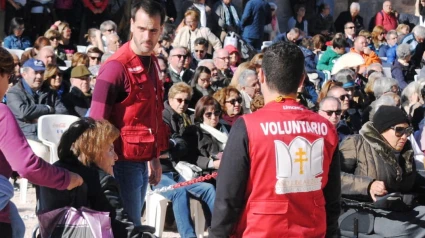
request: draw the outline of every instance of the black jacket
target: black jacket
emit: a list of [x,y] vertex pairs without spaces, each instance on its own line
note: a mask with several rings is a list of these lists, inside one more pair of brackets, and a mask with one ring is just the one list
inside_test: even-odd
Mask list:
[[356,35],[362,30],[364,29],[363,18],[359,15],[358,15],[353,19],[351,15],[350,11],[343,11],[345,12],[341,12],[337,19],[335,21],[335,26],[336,32],[339,32],[344,33],[344,25],[349,22],[353,22],[356,27]]
[[184,69],[184,73],[181,76],[174,71],[170,68],[168,68],[168,72],[173,83],[184,82],[188,84],[190,84],[191,81],[194,73],[193,72],[191,69]]
[[85,117],[86,114],[91,105],[91,101],[92,99],[91,95],[89,96],[84,95],[84,94],[80,89],[76,87],[72,87],[71,91],[63,97],[63,102],[69,113],[70,114],[79,117]]

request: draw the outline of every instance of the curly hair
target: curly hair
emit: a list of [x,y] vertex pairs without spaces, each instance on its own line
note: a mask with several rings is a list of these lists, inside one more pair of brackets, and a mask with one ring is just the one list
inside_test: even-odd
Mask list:
[[[229,97],[231,92],[233,92],[240,96],[241,98],[241,94],[235,87],[229,86],[219,90],[213,94],[213,98],[217,100],[219,103],[223,112],[226,112],[226,104],[225,106],[228,97]],[[242,110],[242,106],[241,108],[241,112],[238,114],[243,114]]]

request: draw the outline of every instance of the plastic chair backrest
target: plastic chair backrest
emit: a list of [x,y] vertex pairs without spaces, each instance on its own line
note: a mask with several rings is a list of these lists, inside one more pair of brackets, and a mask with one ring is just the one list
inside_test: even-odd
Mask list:
[[9,52],[17,55],[18,58],[21,59],[21,57],[24,52],[23,50],[17,49],[8,49]]
[[81,53],[86,53],[87,46],[79,45],[77,45],[77,51]]
[[43,144],[49,146],[50,150],[50,162],[53,163],[58,159],[57,148],[62,135],[69,127],[75,121],[79,120],[77,116],[54,114],[56,115],[47,115],[41,116],[38,120],[38,137]]
[[386,77],[388,77],[392,78],[391,69],[390,67],[383,67],[383,72]]

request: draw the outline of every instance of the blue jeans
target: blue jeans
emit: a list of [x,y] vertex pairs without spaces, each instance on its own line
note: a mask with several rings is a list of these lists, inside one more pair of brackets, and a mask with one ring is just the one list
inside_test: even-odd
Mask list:
[[[191,217],[190,208],[190,195],[197,199],[203,202],[207,207],[203,206],[204,214],[211,216],[213,210],[214,202],[216,194],[214,186],[210,184],[201,182],[169,191],[161,193],[161,195],[172,201],[174,215],[179,233],[182,238],[196,237],[195,231]],[[156,186],[154,186],[154,189],[163,187],[175,184],[179,182],[184,182],[185,180],[177,173],[172,172],[162,173],[161,182]],[[205,220],[209,220],[210,217]]]
[[118,181],[120,188],[120,194],[123,201],[123,205],[125,210],[128,214],[132,222],[137,226],[141,226],[141,214],[144,201],[146,194],[147,187],[148,183],[148,163],[146,162],[116,161],[114,168],[114,173],[115,177]]

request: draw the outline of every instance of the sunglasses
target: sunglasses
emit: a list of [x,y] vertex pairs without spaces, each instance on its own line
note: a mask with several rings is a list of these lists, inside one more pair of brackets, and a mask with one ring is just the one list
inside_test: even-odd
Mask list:
[[342,114],[342,110],[319,110],[325,112],[327,115],[328,116],[330,117],[331,116],[335,113],[336,116],[340,116]]
[[235,104],[237,101],[239,105],[240,104],[242,103],[242,98],[241,97],[237,97],[239,98],[229,100],[224,102],[229,103],[232,105],[236,105]]
[[403,137],[401,136],[406,135],[408,138],[413,132],[413,127],[399,127],[393,126],[395,127],[390,127],[391,130],[392,128],[395,132],[395,136],[399,137]]
[[50,37],[49,39],[50,41],[59,40],[59,38],[57,37]]
[[101,58],[99,57],[94,57],[90,56],[88,57],[92,60],[101,60]]
[[201,54],[205,52],[204,50],[195,50],[196,53],[199,53],[197,52],[201,53]]
[[178,57],[180,60],[183,56],[183,59],[186,59],[187,57],[187,55],[172,55]]
[[221,113],[221,111],[216,111],[212,112],[208,112],[203,115],[208,118],[209,120],[214,113],[215,118],[216,117],[219,117]]
[[107,29],[106,31],[110,32],[114,32],[114,29]]
[[346,94],[342,95],[338,98],[342,101],[346,100],[345,99],[345,98],[350,99],[350,95],[349,94]]
[[184,103],[184,104],[188,105],[190,101],[191,100],[179,98],[174,98],[180,105],[183,101]]

